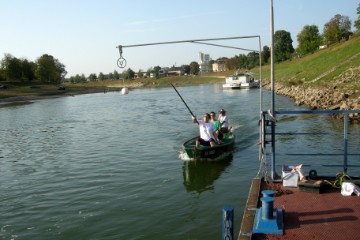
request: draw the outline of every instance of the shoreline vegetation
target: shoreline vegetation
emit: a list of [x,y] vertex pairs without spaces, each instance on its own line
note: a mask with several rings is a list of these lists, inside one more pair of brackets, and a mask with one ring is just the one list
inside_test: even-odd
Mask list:
[[0,86],[6,86],[6,88],[0,88],[0,103],[23,102],[44,99],[72,96],[83,94],[99,93],[104,92],[104,93],[118,91],[125,87],[130,89],[143,88],[154,88],[171,87],[170,82],[176,86],[185,86],[205,84],[223,83],[223,76],[217,75],[212,76],[207,75],[203,76],[189,76],[169,77],[165,77],[157,79],[153,78],[141,78],[133,80],[107,80],[95,82],[81,83],[74,84],[70,83],[54,84],[27,83],[13,82],[0,82]]
[[[345,110],[360,110],[360,35],[352,37],[350,40],[332,45],[324,49],[319,50],[314,53],[280,63],[275,63],[275,94],[287,96],[294,99],[296,105],[307,105],[310,109]],[[139,88],[152,88],[171,87],[170,82],[176,86],[186,86],[204,84],[219,84],[225,82],[224,76],[235,74],[236,71],[228,71],[203,74],[195,76],[177,76],[156,78],[145,78],[130,80],[108,80],[75,84],[69,83],[62,83],[66,90],[58,90],[60,85],[51,85],[32,83],[8,82],[0,82],[0,86],[7,85],[6,89],[0,87],[0,104],[15,102],[24,102],[41,99],[84,94],[115,91],[120,91],[124,86],[130,89]],[[266,89],[270,89],[270,64],[265,64],[262,68],[262,86]],[[360,114],[351,114],[350,119],[360,122]],[[259,74],[259,68],[255,68],[247,71]]]

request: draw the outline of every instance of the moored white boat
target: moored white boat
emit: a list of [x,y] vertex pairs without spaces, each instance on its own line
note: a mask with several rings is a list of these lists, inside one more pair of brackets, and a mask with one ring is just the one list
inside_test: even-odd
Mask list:
[[241,88],[241,84],[233,83],[226,83],[221,86],[225,89],[239,89]]
[[260,81],[255,79],[256,74],[250,73],[246,73],[244,74],[238,74],[227,76],[225,78],[225,84],[223,84],[223,88],[226,89],[235,89],[258,88],[260,85]]

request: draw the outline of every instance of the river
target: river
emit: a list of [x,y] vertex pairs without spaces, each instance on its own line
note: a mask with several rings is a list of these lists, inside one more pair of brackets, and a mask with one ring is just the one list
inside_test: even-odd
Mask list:
[[[67,239],[95,239],[221,239],[222,208],[226,205],[233,206],[235,213],[235,235],[237,236],[251,180],[258,173],[258,153],[259,90],[242,90],[224,91],[220,84],[184,87],[179,86],[178,90],[191,109],[197,116],[224,108],[237,136],[234,152],[229,160],[218,162],[200,162],[184,160],[181,144],[186,140],[198,134],[197,125],[191,123],[191,116],[173,88],[131,90],[127,95],[115,92],[82,95],[35,101],[29,104],[0,107],[0,239]],[[282,122],[297,129],[325,128],[341,133],[342,124],[328,118],[315,116],[303,119],[284,117]],[[322,149],[333,148],[339,145],[338,140],[330,138],[315,140],[310,145],[294,137],[280,137],[278,146],[294,141],[295,150],[305,151],[309,148]],[[278,108],[294,108],[292,100],[277,95],[276,102]],[[270,92],[264,92],[265,108],[270,102]],[[301,163],[284,157],[279,163]],[[349,148],[357,150],[360,144],[358,140],[351,144]],[[348,161],[360,163],[359,156],[354,156]],[[334,170],[325,170],[326,174],[341,171],[342,167]],[[358,127],[352,126],[352,131],[360,132]]]

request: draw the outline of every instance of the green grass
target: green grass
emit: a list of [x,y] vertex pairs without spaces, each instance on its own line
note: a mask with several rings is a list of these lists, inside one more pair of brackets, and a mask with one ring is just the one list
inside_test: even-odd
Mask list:
[[142,82],[144,87],[169,87],[171,83],[175,85],[194,85],[205,84],[222,83],[224,82],[224,78],[213,77],[209,76],[175,76],[173,77],[165,77],[157,79],[151,79],[149,78],[141,79],[141,83]]
[[[360,90],[359,77],[360,55],[360,36],[356,36],[348,41],[332,45],[325,49],[319,50],[312,54],[278,64],[275,64],[275,81],[287,86],[305,84],[309,86],[319,87],[334,84],[343,89],[356,89]],[[263,82],[270,81],[270,65],[263,66]],[[349,77],[352,73],[353,77],[346,82],[341,81],[345,76]]]

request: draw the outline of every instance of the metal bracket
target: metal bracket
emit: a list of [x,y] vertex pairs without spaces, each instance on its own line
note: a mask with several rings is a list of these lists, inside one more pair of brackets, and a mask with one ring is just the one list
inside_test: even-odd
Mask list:
[[123,58],[122,53],[122,46],[120,45],[118,46],[119,50],[120,57],[117,61],[117,66],[120,68],[125,68],[126,66],[126,60],[127,59]]

